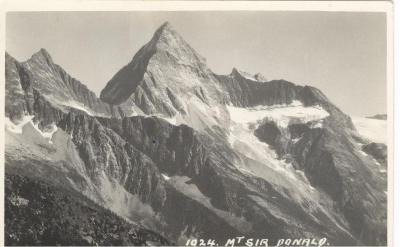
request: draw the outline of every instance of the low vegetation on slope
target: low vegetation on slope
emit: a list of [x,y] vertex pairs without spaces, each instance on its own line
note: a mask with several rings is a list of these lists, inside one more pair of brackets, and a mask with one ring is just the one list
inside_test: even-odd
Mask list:
[[44,182],[36,180],[32,180],[28,177],[17,175],[6,175],[5,182],[5,245],[33,245],[51,246],[60,245],[73,245],[77,246],[92,245],[108,246],[113,245],[117,246],[126,245],[169,245],[171,244],[160,236],[150,231],[138,227],[129,223],[112,212],[97,205],[88,199],[72,191],[54,187]]

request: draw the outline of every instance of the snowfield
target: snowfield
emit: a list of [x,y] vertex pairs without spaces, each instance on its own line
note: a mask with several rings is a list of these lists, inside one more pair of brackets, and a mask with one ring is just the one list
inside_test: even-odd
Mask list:
[[52,143],[52,138],[54,134],[57,130],[58,129],[56,125],[54,123],[48,126],[47,126],[45,130],[40,130],[37,122],[36,125],[33,121],[34,116],[32,115],[26,115],[22,117],[22,119],[17,123],[13,123],[7,116],[5,119],[5,127],[7,131],[17,134],[23,134],[24,127],[28,124],[30,124],[37,132],[39,134],[44,138],[50,143]]
[[231,106],[227,107],[233,122],[243,124],[256,123],[266,118],[275,121],[279,126],[283,127],[287,127],[291,120],[295,119],[304,123],[311,121],[321,120],[329,116],[329,113],[325,111],[322,107],[318,106],[308,107],[304,107],[300,101],[294,101],[289,105],[258,106],[251,108],[243,108]]
[[318,194],[305,177],[305,176],[294,169],[291,163],[288,163],[283,160],[278,159],[276,152],[267,144],[261,141],[254,135],[254,131],[263,119],[267,118],[277,123],[282,128],[286,128],[291,121],[301,122],[305,123],[311,121],[315,122],[314,127],[322,127],[321,121],[330,114],[319,106],[309,107],[304,107],[302,103],[298,101],[294,101],[291,105],[260,106],[251,108],[243,108],[227,106],[231,121],[229,130],[228,141],[232,148],[247,159],[244,163],[245,167],[239,166],[238,169],[244,173],[263,178],[272,183],[277,185],[277,190],[281,186],[286,188],[290,195],[290,199],[300,203],[303,201],[312,197],[317,201]]
[[8,117],[5,117],[5,126],[6,130],[10,131],[10,132],[18,134],[22,134],[23,127],[35,117],[30,115],[24,115],[21,120],[17,123],[12,122]]
[[387,144],[388,135],[387,132],[387,121],[385,120],[371,119],[363,117],[352,117],[353,122],[356,128],[360,135],[364,137],[373,142],[382,143]]

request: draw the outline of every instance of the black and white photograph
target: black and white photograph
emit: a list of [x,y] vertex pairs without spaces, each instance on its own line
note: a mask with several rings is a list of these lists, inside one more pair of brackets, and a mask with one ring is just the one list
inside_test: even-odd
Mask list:
[[393,159],[393,108],[391,63],[392,19],[388,17],[391,4],[383,2],[384,8],[336,10],[333,5],[325,10],[268,9],[268,3],[260,3],[260,9],[209,9],[180,9],[171,3],[168,9],[104,9],[10,10],[5,13],[5,46],[3,107],[4,177],[4,244],[8,246],[354,246],[388,246],[390,241]]

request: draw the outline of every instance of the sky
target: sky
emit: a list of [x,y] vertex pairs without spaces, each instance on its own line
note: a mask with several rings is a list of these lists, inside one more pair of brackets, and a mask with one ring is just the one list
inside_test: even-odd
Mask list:
[[6,51],[20,61],[26,60],[43,47],[51,54],[53,61],[61,66],[71,75],[86,85],[98,95],[114,74],[131,60],[140,47],[149,41],[156,29],[167,20],[197,52],[206,58],[209,68],[217,74],[229,74],[233,67],[254,74],[259,72],[269,80],[276,79],[284,79],[300,85],[310,85],[321,89],[333,103],[350,115],[363,116],[386,112],[386,17],[384,13],[338,12],[227,11],[189,12],[163,12],[8,12],[6,19]]

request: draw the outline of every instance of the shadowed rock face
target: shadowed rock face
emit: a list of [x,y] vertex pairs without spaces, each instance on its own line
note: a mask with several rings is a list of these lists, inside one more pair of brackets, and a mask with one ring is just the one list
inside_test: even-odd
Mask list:
[[221,75],[217,76],[222,87],[228,94],[229,102],[235,106],[244,107],[252,107],[261,105],[265,105],[269,106],[274,105],[287,105],[292,103],[296,100],[300,101],[306,106],[321,105],[330,114],[328,123],[340,129],[346,128],[350,129],[354,129],[354,126],[350,118],[334,105],[329,100],[321,91],[313,87],[307,86],[298,86],[290,82],[283,80],[276,80],[265,82],[251,80],[245,77],[235,69],[234,69],[230,75]]
[[230,102],[235,106],[248,107],[262,105],[289,104],[298,99],[297,94],[301,91],[301,87],[296,86],[292,83],[282,80],[278,80],[266,82],[253,81],[243,76],[237,69],[233,69],[232,73],[227,76],[223,75],[218,77],[219,80],[222,86],[228,93]]
[[21,118],[24,114],[32,112],[33,102],[33,96],[32,89],[30,86],[31,79],[26,69],[12,57],[6,52],[5,59],[5,73],[7,85],[5,88],[5,108],[6,116],[12,119],[17,119]]
[[[214,75],[202,59],[167,22],[157,30],[150,42],[140,49],[131,62],[117,73],[102,91],[100,99],[53,62],[47,52],[42,50],[25,63],[20,63],[6,54],[6,116],[16,125],[25,114],[34,116],[32,120],[24,125],[21,132],[6,130],[6,172],[23,175],[34,180],[43,180],[62,195],[65,189],[92,199],[100,208],[105,207],[144,228],[153,230],[174,243],[183,244],[187,238],[212,238],[222,245],[231,237],[269,238],[272,245],[282,238],[327,238],[331,245],[386,245],[386,176],[381,173],[370,156],[362,154],[354,133],[354,127],[349,117],[332,104],[322,92],[313,87],[299,86],[283,80],[267,81],[260,75],[250,77],[235,69],[229,76]],[[316,120],[291,119],[287,125],[282,125],[279,119],[267,118],[248,125],[234,123],[228,108],[233,106],[251,111],[260,106],[265,107],[279,105],[287,109],[294,101],[299,101],[304,109],[320,106],[330,116]],[[385,157],[382,147],[372,145],[363,149],[376,159]],[[49,140],[45,134],[53,125],[58,128]],[[175,125],[171,118],[177,118]]]
[[[279,155],[285,154],[284,158],[290,159],[295,169],[302,170],[312,185],[326,192],[333,200],[348,221],[355,236],[360,236],[361,241],[379,243],[385,243],[386,223],[386,211],[384,207],[386,196],[383,192],[387,185],[385,175],[377,175],[371,167],[371,160],[367,163],[361,159],[362,155],[356,152],[350,137],[346,134],[338,134],[328,125],[324,128],[311,128],[306,125],[295,124],[288,126],[288,129],[281,129],[269,122],[265,122],[255,131],[255,135],[262,141],[272,145]],[[372,155],[378,160],[386,160],[386,146],[374,143],[363,146],[362,150]],[[374,214],[368,214],[372,209]]]
[[387,147],[385,144],[381,143],[376,143],[372,142],[372,143],[367,144],[362,147],[363,151],[375,158],[380,164],[386,167],[387,167]]

